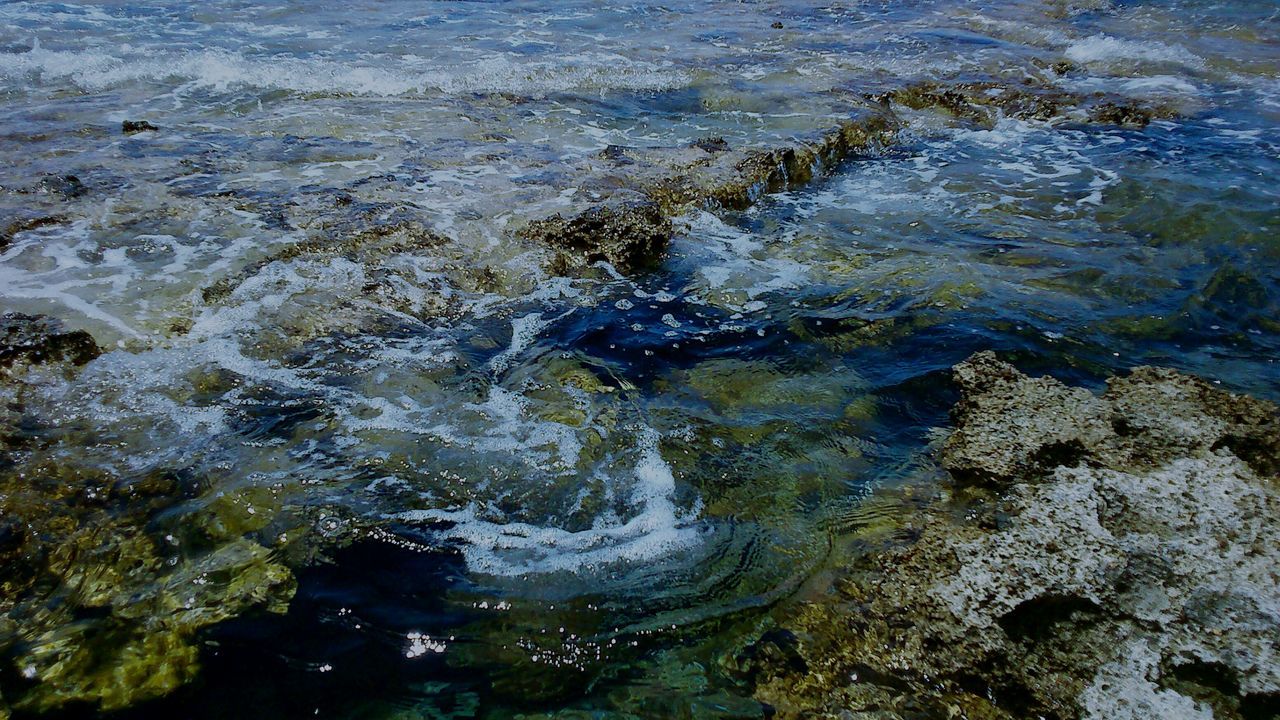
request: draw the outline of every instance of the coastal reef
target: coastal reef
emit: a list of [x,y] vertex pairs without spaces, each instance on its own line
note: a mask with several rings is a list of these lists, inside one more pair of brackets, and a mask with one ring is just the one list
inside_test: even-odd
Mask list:
[[832,88],[816,117],[831,117],[829,126],[816,126],[767,148],[733,147],[721,137],[703,138],[683,146],[659,147],[609,146],[567,174],[577,182],[572,192],[581,196],[573,210],[528,222],[516,232],[519,238],[552,248],[555,256],[549,269],[560,274],[575,274],[602,260],[627,275],[659,264],[675,228],[671,219],[693,208],[740,210],[753,206],[763,195],[801,188],[857,156],[873,156],[904,141],[904,130],[911,128],[910,113],[934,113],[950,122],[990,129],[1002,118],[1033,120],[1058,125],[1093,124],[1144,127],[1154,119],[1177,116],[1175,108],[1096,93],[1088,95],[1063,91],[1049,84],[1030,81],[1019,86],[1001,82],[919,83],[877,94],[858,94],[844,88]]
[[750,648],[758,698],[783,717],[914,718],[1271,718],[1280,710],[1280,483],[1280,419],[1273,404],[1224,391],[1212,383],[1167,369],[1142,367],[1110,380],[1101,396],[1048,378],[1030,378],[984,351],[953,369],[963,397],[954,409],[955,429],[940,446],[941,463],[953,477],[945,500],[919,510],[906,523],[915,540],[850,562],[834,580],[831,594],[812,601]]

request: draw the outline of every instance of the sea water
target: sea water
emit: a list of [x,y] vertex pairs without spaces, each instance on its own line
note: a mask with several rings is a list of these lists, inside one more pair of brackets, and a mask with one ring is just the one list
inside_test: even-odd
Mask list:
[[[1186,0],[980,3],[951,0],[882,3],[282,2],[216,0],[202,3],[3,3],[0,11],[0,220],[49,218],[0,246],[0,308],[52,316],[90,333],[107,352],[74,374],[35,371],[7,394],[31,443],[11,452],[5,472],[25,472],[46,460],[126,479],[175,472],[197,488],[147,522],[153,536],[181,538],[212,517],[224,531],[169,550],[175,563],[198,560],[228,538],[248,538],[287,561],[299,585],[285,616],[256,613],[200,630],[201,679],[167,700],[132,711],[211,717],[506,717],[523,712],[650,712],[723,717],[762,717],[748,684],[713,665],[829,563],[832,549],[869,518],[876,494],[934,475],[928,449],[954,398],[946,370],[976,350],[994,349],[1026,370],[1091,384],[1135,364],[1175,366],[1236,390],[1280,400],[1280,61],[1280,16],[1271,2]],[[842,120],[833,96],[875,96],[919,81],[1030,83],[1127,99],[1165,111],[1145,128],[1001,116],[976,126],[926,111],[906,112],[899,142],[849,159],[808,185],[764,197],[745,211],[693,206],[675,218],[676,234],[659,267],[625,277],[611,268],[565,277],[515,228],[591,200],[577,176],[606,146],[671,147],[720,136],[732,147],[769,148]],[[149,122],[157,129],[123,134],[124,120]]]

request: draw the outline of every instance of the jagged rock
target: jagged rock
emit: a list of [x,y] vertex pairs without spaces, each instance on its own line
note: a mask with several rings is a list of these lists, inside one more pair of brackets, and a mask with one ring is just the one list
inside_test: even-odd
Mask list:
[[704,138],[685,146],[643,148],[606,146],[581,173],[580,188],[599,199],[581,212],[534,220],[519,231],[519,236],[556,249],[556,272],[578,270],[603,259],[622,272],[632,272],[657,262],[673,232],[670,217],[692,206],[710,206],[731,209],[747,208],[763,194],[798,187],[852,155],[888,143],[900,125],[891,113],[857,98],[852,118],[834,128],[798,139],[791,145],[765,150],[731,148],[722,137]]
[[671,221],[654,202],[644,200],[598,205],[567,219],[558,214],[546,219],[532,222],[521,232],[525,238],[543,243],[557,250],[560,269],[584,267],[600,261],[608,262],[621,272],[632,272],[643,267],[654,265],[659,261],[673,232]]
[[[1072,114],[1095,123],[1144,127],[1154,118],[1174,115],[1170,108],[1143,105],[1131,100],[1104,99],[1094,96],[1064,91],[1053,86],[1033,84],[1016,86],[997,82],[972,82],[948,84],[925,82],[885,93],[875,98],[883,102],[892,102],[915,110],[938,109],[958,119],[986,127],[993,126],[998,112],[1006,116],[1020,119],[1046,121],[1065,118]],[[1071,66],[1058,63],[1051,68],[1059,75],[1070,71]]]
[[1059,466],[1085,465],[1128,469],[1155,467],[1182,457],[1192,457],[1226,446],[1264,475],[1276,474],[1275,458],[1280,455],[1280,422],[1270,404],[1226,392],[1201,379],[1160,368],[1139,367],[1126,377],[1113,378],[1101,398],[1079,388],[1069,388],[1050,378],[1027,378],[989,353],[980,353],[955,368],[955,377],[965,395],[953,411],[959,427],[944,444],[943,466],[959,479],[998,483],[1032,481]]
[[126,134],[133,134],[146,131],[156,131],[160,128],[145,120],[140,121],[128,120],[122,121],[122,132]]
[[[962,399],[955,413],[957,429],[942,448],[942,463],[967,480],[993,480],[1004,493],[958,488],[956,501],[919,512],[908,520],[919,539],[847,567],[830,600],[805,606],[789,623],[804,673],[772,664],[757,669],[757,698],[776,707],[780,717],[930,717],[1047,718],[1267,718],[1280,700],[1280,531],[1277,408],[1168,369],[1142,368],[1110,382],[1101,397],[1046,378],[1029,378],[984,352],[955,368]],[[969,520],[958,519],[966,502]]]
[[0,316],[0,368],[10,367],[19,362],[36,363],[63,361],[82,366],[102,353],[89,333],[82,330],[64,332],[60,322],[52,318],[7,312]]
[[0,228],[0,252],[10,245],[17,234],[23,232],[57,224],[65,221],[63,217],[55,216],[33,215],[12,220]]
[[1104,102],[1090,109],[1090,119],[1096,122],[1126,126],[1146,127],[1157,114],[1151,109],[1139,106],[1133,103],[1126,103]]

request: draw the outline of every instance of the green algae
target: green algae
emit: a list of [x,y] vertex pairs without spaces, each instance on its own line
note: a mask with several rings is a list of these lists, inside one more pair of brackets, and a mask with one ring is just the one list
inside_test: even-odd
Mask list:
[[192,680],[199,673],[199,631],[250,610],[283,613],[293,593],[293,575],[265,547],[241,537],[246,528],[221,525],[209,550],[182,547],[179,533],[164,533],[159,517],[199,489],[179,476],[158,471],[127,480],[107,471],[62,460],[26,460],[22,449],[10,449],[10,464],[0,469],[0,513],[9,525],[2,552],[9,558],[0,577],[0,608],[7,622],[0,629],[0,648],[4,649],[12,676],[24,679],[22,685],[5,689],[11,706],[25,712],[50,712],[75,703],[112,711],[165,695]]

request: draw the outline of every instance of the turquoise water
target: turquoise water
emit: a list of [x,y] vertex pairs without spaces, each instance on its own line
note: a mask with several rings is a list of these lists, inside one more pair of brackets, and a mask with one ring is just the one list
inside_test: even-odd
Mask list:
[[[661,717],[764,717],[749,680],[725,667],[876,513],[875,497],[935,474],[927,450],[954,399],[946,370],[976,350],[994,349],[1029,370],[1091,384],[1135,364],[1169,365],[1263,397],[1280,400],[1280,189],[1280,18],[1271,2],[945,2],[812,4],[357,3],[0,4],[0,217],[5,225],[50,217],[0,247],[0,309],[50,315],[90,332],[108,352],[75,373],[33,368],[5,385],[5,482],[48,477],[62,491],[90,474],[128,485],[163,475],[180,489],[165,503],[102,511],[147,540],[145,568],[110,577],[111,592],[37,582],[5,607],[3,698],[30,711],[97,712],[93,692],[49,691],[67,631],[115,665],[139,628],[185,628],[165,667],[192,667],[173,693],[122,713],[208,717],[490,717],[578,711]],[[557,277],[545,249],[512,232],[529,220],[589,205],[594,190],[580,182],[605,146],[670,147],[717,135],[736,147],[770,148],[848,117],[851,96],[876,95],[919,81],[1021,83],[1132,100],[1163,111],[1145,128],[1001,116],[977,125],[934,111],[897,108],[906,126],[897,144],[851,158],[808,185],[764,197],[748,210],[687,209],[661,266],[628,278],[605,269]],[[246,543],[297,578],[294,595],[197,622],[160,600],[155,611],[128,613],[129,597],[180,597],[190,570]],[[238,593],[247,565],[195,576],[212,598]],[[157,130],[123,135],[122,120],[149,121]],[[43,513],[9,495],[6,514]]]

